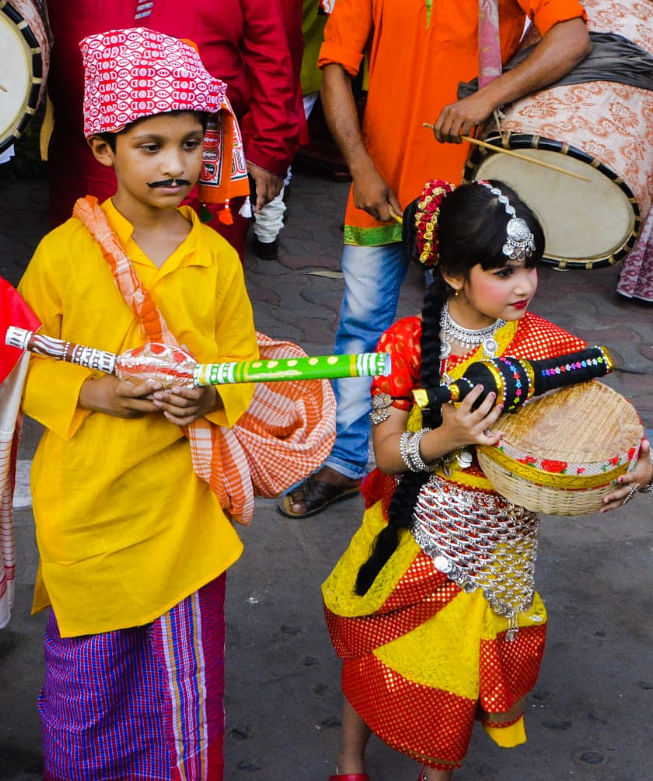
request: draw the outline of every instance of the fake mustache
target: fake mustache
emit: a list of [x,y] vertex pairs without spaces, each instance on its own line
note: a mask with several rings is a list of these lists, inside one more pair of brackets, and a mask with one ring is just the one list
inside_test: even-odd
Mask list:
[[153,188],[161,187],[182,186],[191,185],[190,181],[183,179],[168,179],[155,182],[147,182],[148,187]]

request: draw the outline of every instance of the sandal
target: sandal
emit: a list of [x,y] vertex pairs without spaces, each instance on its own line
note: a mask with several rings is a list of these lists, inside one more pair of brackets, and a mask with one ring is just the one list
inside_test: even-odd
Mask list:
[[358,773],[354,774],[341,774],[333,775],[329,777],[328,781],[369,781],[369,776],[365,773]]
[[[285,516],[292,518],[305,518],[320,512],[333,503],[353,497],[359,493],[359,486],[338,486],[310,477],[281,499],[278,505],[279,512]],[[293,512],[291,508],[291,499],[294,495],[296,497],[295,502],[300,501],[307,507],[303,513]]]

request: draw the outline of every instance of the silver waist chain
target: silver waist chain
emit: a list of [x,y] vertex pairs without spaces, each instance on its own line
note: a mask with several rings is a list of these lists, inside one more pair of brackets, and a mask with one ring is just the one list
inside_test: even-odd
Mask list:
[[481,588],[488,603],[494,612],[509,619],[509,640],[517,628],[517,615],[531,606],[534,592],[534,576],[539,520],[535,513],[513,504],[496,494],[460,486],[433,473],[420,491],[414,513],[413,537],[424,552],[432,558],[435,567],[468,592]]

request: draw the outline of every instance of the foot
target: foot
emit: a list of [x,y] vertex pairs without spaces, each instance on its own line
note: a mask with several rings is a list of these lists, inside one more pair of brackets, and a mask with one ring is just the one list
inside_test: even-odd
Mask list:
[[271,242],[262,242],[255,236],[252,244],[254,251],[258,258],[265,260],[277,260],[279,256],[279,239],[278,237]]
[[280,500],[278,508],[283,515],[296,518],[305,518],[320,512],[331,504],[355,496],[359,491],[360,481],[349,478],[326,465],[317,473],[307,479]]
[[453,777],[453,771],[443,771],[432,768],[422,767],[417,781],[450,781]]

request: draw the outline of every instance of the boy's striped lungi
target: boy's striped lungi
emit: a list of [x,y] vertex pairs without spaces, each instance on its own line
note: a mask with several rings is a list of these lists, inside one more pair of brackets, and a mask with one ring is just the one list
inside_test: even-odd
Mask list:
[[45,635],[46,676],[39,703],[43,732],[45,781],[223,781],[224,688],[224,597],[225,575],[221,575],[147,626],[79,637],[61,638],[53,611],[50,616]]

